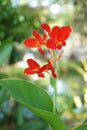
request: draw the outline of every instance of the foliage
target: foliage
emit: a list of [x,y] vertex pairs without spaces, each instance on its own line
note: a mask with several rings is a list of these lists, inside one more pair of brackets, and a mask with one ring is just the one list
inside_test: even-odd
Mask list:
[[[54,114],[53,113],[53,109],[52,111],[53,105],[52,101],[46,92],[39,87],[29,82],[21,80],[14,79],[10,79],[2,80],[4,79],[0,80],[0,85],[9,91],[10,93],[14,98],[14,99],[32,111],[36,114],[38,115],[46,121],[47,121],[52,128],[52,130],[57,130],[59,129],[64,130],[64,125],[62,121],[59,116],[60,115]],[[15,85],[16,83],[16,87]]]
[[[34,9],[30,7],[27,5],[20,6],[16,7],[12,7],[11,2],[10,0],[1,0],[0,5],[0,29],[1,31],[0,36],[0,40],[3,40],[12,35],[13,36],[13,40],[16,41],[20,41],[24,39],[26,37],[24,36],[29,36],[31,34],[31,30],[34,28],[38,28],[39,24],[40,26],[42,16],[43,16],[47,15],[43,13],[44,9],[43,7],[37,8]],[[10,29],[9,27],[10,25]],[[28,32],[27,30],[28,28]]]
[[31,121],[29,122],[16,127],[17,128],[12,129],[15,130],[26,130],[30,129],[31,130],[38,130],[43,129],[44,125],[45,126],[43,122],[39,120],[40,121],[36,120],[35,121]]
[[9,37],[9,38],[2,42],[0,46],[0,66],[3,65],[4,62],[6,61],[10,54],[12,50],[12,37]]
[[83,125],[78,126],[80,127],[75,128],[75,130],[86,130],[87,128],[87,124],[83,124]]
[[84,0],[80,1],[74,0],[73,3],[75,8],[74,13],[74,19],[73,24],[75,25],[73,25],[76,31],[78,31],[84,35],[87,35],[87,21],[86,23],[87,19],[87,16],[86,18],[87,12],[87,1]]
[[[3,40],[12,35],[13,36],[13,40],[16,41],[20,41],[24,39],[24,38],[29,36],[31,35],[31,31],[33,28],[36,29],[40,26],[41,23],[48,22],[50,23],[62,21],[63,24],[69,24],[70,19],[69,14],[69,13],[67,14],[66,12],[62,12],[56,15],[51,13],[49,10],[49,9],[52,4],[56,4],[58,3],[59,5],[58,1],[53,1],[49,3],[49,6],[45,6],[45,7],[40,4],[35,8],[33,8],[26,4],[24,5],[20,5],[16,7],[13,7],[10,0],[1,0],[0,3],[0,29],[1,31],[0,36],[0,40]],[[9,27],[10,25],[10,29]]]

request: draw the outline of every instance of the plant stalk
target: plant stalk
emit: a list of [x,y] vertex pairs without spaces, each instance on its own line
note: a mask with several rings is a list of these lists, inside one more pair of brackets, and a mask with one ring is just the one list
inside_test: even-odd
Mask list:
[[[52,78],[53,82],[53,87],[54,91],[53,96],[53,113],[57,114],[56,113],[56,104],[57,92],[56,79],[55,77],[53,80]],[[53,64],[55,72],[56,72],[56,60],[54,60]],[[56,57],[56,54],[54,50],[53,52],[53,56]]]
[[53,101],[53,113],[57,114],[56,113],[56,104],[57,92],[56,79],[54,84],[54,88]]

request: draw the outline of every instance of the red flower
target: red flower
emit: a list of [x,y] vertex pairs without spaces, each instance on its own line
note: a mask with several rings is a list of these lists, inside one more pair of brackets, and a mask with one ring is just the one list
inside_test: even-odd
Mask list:
[[49,59],[48,62],[48,63],[40,68],[39,72],[44,72],[42,71],[48,72],[50,69],[52,73],[52,75],[55,79],[57,77],[54,71],[53,65],[51,63]]
[[70,26],[62,26],[64,27],[54,26],[52,29],[52,31],[49,25],[47,24],[42,24],[41,27],[48,33],[49,37],[49,39],[48,39],[46,44],[47,48],[54,49],[59,49],[59,50],[63,48],[61,47],[66,45],[65,39],[66,40],[67,39],[69,35],[72,30],[71,30]]
[[43,45],[45,45],[45,41],[47,37],[46,33],[44,33],[42,37],[41,37],[37,31],[35,29],[32,33],[34,37],[35,38],[26,38],[24,41],[24,43],[27,47],[32,48],[36,48],[37,47],[40,53],[43,54],[44,54],[44,52],[41,47]]
[[55,75],[54,69],[49,59],[48,62],[45,66],[44,64],[41,68],[40,66],[36,61],[32,59],[28,59],[27,62],[29,66],[29,67],[24,70],[24,73],[29,74],[36,74],[40,77],[44,77],[43,71],[44,73],[44,71],[47,72],[50,70],[51,70],[52,74],[53,77],[56,78],[56,73]]
[[34,60],[32,59],[28,59],[27,62],[29,66],[29,67],[24,70],[24,73],[29,74],[38,74],[39,77],[44,77],[44,74],[41,72],[39,72],[40,68],[41,68],[39,64]]

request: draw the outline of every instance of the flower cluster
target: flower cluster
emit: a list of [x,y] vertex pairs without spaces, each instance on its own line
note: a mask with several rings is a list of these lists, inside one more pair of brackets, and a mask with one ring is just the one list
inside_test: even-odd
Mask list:
[[[67,45],[66,44],[66,41],[69,36],[69,35],[71,31],[71,30],[70,26],[65,26],[61,27],[57,26],[53,26],[52,30],[49,25],[45,23],[46,24],[42,24],[41,27],[44,32],[42,36],[35,30],[32,31],[32,33],[34,37],[30,38],[26,38],[24,41],[25,46],[29,47],[30,48],[38,48],[38,50],[43,56],[45,53],[43,49],[43,46],[45,46],[51,56],[50,57],[48,60],[48,63],[42,66],[39,65],[36,61],[32,59],[28,59],[27,62],[29,67],[24,70],[24,73],[29,74],[36,74],[40,77],[44,77],[44,73],[42,72],[46,72],[51,71],[52,73],[52,75],[55,79],[57,75],[55,73],[55,67],[54,65],[58,58],[57,59],[56,55],[53,55],[52,51],[56,53],[56,50],[61,50],[63,46]],[[57,57],[60,57],[60,53],[59,56]]]

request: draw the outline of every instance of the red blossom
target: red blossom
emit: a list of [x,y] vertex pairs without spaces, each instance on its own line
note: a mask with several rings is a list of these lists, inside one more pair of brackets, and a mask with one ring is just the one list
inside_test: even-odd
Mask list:
[[[47,47],[49,53],[51,51],[48,49],[54,49],[52,50],[58,49],[58,50],[62,49],[62,47],[66,45],[66,41],[69,36],[71,31],[72,31],[70,27],[71,26],[64,26],[60,27],[58,26],[54,26],[53,25],[52,30],[49,25],[45,23],[46,24],[42,24],[41,27],[45,32],[44,32],[42,36],[35,30],[32,31],[32,33],[34,37],[32,38],[26,38],[24,41],[24,43],[27,47],[32,48],[38,48],[38,50],[42,55],[44,54],[44,50],[42,49],[42,45],[43,46]],[[54,69],[53,65],[49,59],[48,62],[48,63],[42,66],[39,65],[36,61],[32,59],[28,59],[27,61],[28,65],[28,68],[25,69],[24,72],[25,73],[29,75],[32,74],[36,74],[40,77],[44,77],[44,73],[42,72],[47,72],[51,71],[53,77],[55,78],[57,77],[54,70],[55,68]],[[58,57],[53,57],[54,61],[55,59],[58,60],[59,60],[61,56],[60,54]]]
[[40,72],[44,72],[42,71],[48,72],[50,69],[52,73],[52,75],[55,79],[57,77],[54,71],[53,65],[52,64],[50,60],[48,60],[48,63],[41,67],[39,71]]
[[36,48],[37,47],[39,52],[43,55],[44,53],[43,49],[40,47],[43,45],[45,45],[45,41],[47,37],[46,33],[44,33],[42,37],[41,37],[37,31],[35,30],[34,29],[32,33],[34,37],[35,38],[26,38],[24,41],[24,43],[27,47],[32,48]]
[[47,48],[52,49],[59,49],[59,50],[63,48],[61,47],[66,45],[65,39],[66,41],[67,39],[68,38],[71,31],[72,31],[70,27],[71,26],[63,26],[61,27],[57,26],[53,26],[52,31],[49,25],[47,24],[42,24],[41,27],[48,33],[49,37],[49,39],[48,39],[46,44]]
[[44,72],[48,72],[50,69],[52,73],[52,75],[55,79],[56,78],[56,74],[55,74],[53,66],[50,61],[50,60],[47,61],[49,62],[41,67],[36,61],[32,59],[28,59],[27,62],[29,66],[29,67],[24,70],[24,73],[29,74],[27,75],[32,74],[36,74],[40,77],[44,77],[43,71]]
[[39,77],[44,77],[44,74],[41,72],[39,72],[40,68],[41,68],[39,64],[34,60],[32,59],[28,59],[27,62],[29,67],[24,70],[24,73],[29,75],[32,74],[38,74]]

